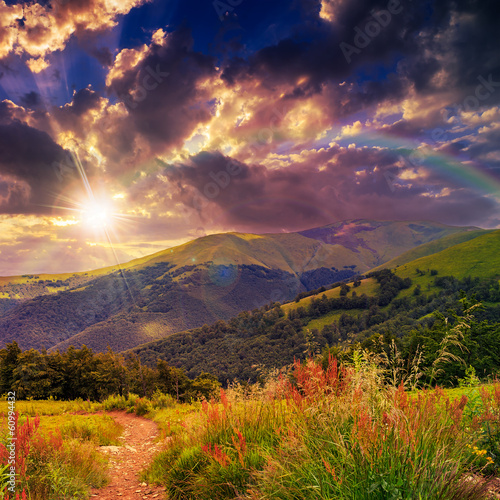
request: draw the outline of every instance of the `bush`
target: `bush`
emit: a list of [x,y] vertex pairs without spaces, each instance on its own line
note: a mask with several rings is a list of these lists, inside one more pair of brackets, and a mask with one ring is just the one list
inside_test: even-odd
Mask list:
[[134,411],[137,416],[143,416],[150,412],[150,405],[147,399],[145,398],[140,398],[135,401]]
[[78,439],[85,441],[91,441],[99,446],[120,445],[118,438],[121,434],[122,430],[121,426],[117,425],[111,417],[105,415],[103,416],[87,416],[83,419],[76,417],[71,417],[61,428],[61,433],[64,438]]
[[162,393],[160,390],[156,390],[153,394],[151,398],[151,405],[153,409],[158,409],[171,408],[175,406],[176,402],[175,400],[171,395]]

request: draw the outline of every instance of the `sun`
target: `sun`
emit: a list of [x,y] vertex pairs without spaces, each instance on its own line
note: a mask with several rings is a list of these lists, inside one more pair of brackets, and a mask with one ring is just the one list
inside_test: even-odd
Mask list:
[[113,221],[113,213],[111,203],[107,201],[92,199],[81,206],[80,213],[80,220],[87,228],[97,230],[104,230],[109,229]]

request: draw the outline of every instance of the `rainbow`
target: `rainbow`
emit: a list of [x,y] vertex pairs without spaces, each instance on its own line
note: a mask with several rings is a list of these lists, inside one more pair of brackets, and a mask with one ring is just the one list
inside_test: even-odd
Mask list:
[[[424,167],[454,181],[460,185],[478,190],[486,194],[500,198],[500,178],[488,168],[476,161],[471,160],[463,161],[452,154],[439,151],[423,143],[387,134],[371,132],[356,134],[341,139],[360,146],[365,146],[382,148],[391,150],[400,156],[404,160],[407,167],[412,168]],[[325,137],[321,141],[324,147]]]

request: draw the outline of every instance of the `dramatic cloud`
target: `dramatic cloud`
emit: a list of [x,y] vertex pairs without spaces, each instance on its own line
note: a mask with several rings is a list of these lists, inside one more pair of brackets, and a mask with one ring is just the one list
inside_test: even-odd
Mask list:
[[210,101],[212,97],[208,84],[215,73],[213,58],[204,55],[193,50],[193,40],[188,29],[181,29],[172,33],[167,34],[160,30],[153,35],[153,42],[149,47],[138,50],[126,50],[118,55],[115,66],[111,69],[107,80],[108,84],[124,103],[128,111],[128,123],[147,139],[154,150],[161,153],[166,147],[179,145],[193,130],[198,125],[211,119],[211,106]]
[[[190,2],[149,2],[142,0],[70,0],[9,5],[0,0],[0,109],[0,223],[6,239],[0,241],[0,264],[34,246],[62,260],[74,253],[77,269],[110,264],[113,259],[108,239],[85,228],[80,212],[95,198],[104,199],[117,215],[112,236],[120,260],[140,256],[200,235],[233,230],[256,232],[298,230],[350,218],[429,219],[451,224],[493,227],[500,225],[500,51],[497,36],[500,7],[496,1],[432,0],[424,4],[407,0],[297,0],[293,2],[243,2],[221,17],[210,1],[193,14]],[[40,259],[40,266],[50,266],[50,259]]]
[[28,65],[33,72],[37,73],[45,69],[50,65],[45,58],[53,52],[63,50],[72,35],[79,36],[89,32],[96,33],[111,29],[116,26],[118,16],[128,13],[133,8],[145,3],[148,0],[122,0],[118,2],[113,0],[52,0],[47,6],[37,3],[9,6],[2,0],[0,4],[0,60],[13,52],[26,57]]
[[391,220],[396,212],[400,219],[433,219],[439,212],[441,221],[452,224],[480,224],[488,213],[498,213],[499,205],[497,201],[485,198],[457,182],[451,184],[452,188],[442,192],[443,178],[424,168],[416,176],[411,168],[400,168],[400,158],[391,151],[375,149],[352,149],[335,146],[328,151],[305,152],[293,158],[281,158],[288,163],[286,167],[270,170],[260,165],[247,165],[217,153],[201,153],[186,164],[167,167],[164,172],[176,189],[174,197],[198,212],[205,228],[220,222],[241,231],[251,231],[257,224],[262,231],[297,230],[341,219],[371,217]]
[[49,211],[55,200],[54,195],[56,189],[60,190],[64,187],[63,180],[58,178],[57,164],[67,160],[67,153],[45,133],[18,121],[13,121],[7,124],[0,124],[0,213],[45,213]]

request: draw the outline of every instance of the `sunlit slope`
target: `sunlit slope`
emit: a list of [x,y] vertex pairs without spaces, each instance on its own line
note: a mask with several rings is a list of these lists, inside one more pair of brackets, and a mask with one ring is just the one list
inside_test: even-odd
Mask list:
[[[458,279],[462,279],[468,276],[480,278],[500,278],[500,231],[490,231],[480,230],[467,233],[455,234],[420,246],[403,254],[399,257],[371,271],[387,268],[393,269],[397,275],[403,278],[408,277],[412,278],[413,286],[409,289],[401,292],[402,296],[411,294],[418,284],[424,293],[436,290],[435,278],[446,276],[452,276]],[[288,311],[302,307],[307,307],[313,299],[318,299],[325,295],[329,298],[336,298],[340,296],[340,287],[336,287],[302,299],[298,302],[293,301],[283,305],[283,310]],[[361,280],[361,286],[354,288],[350,282],[351,289],[347,296],[351,296],[353,292],[370,296],[375,296],[379,288],[375,279],[370,278]],[[319,328],[336,320],[343,311],[333,311],[322,317],[311,321],[306,327],[310,328]],[[356,311],[348,311],[349,314],[356,314]],[[412,256],[421,256],[410,260]]]
[[[482,278],[500,278],[500,231],[497,230],[449,248],[435,254],[420,258],[402,265],[395,269],[396,274],[403,278],[409,277],[423,288],[428,285],[432,286],[437,276],[452,276],[458,279],[462,279],[468,276]],[[432,275],[431,270],[437,271],[437,275]]]
[[0,299],[8,299],[25,300],[34,298],[45,295],[51,295],[58,292],[68,290],[75,289],[83,286],[96,278],[108,275],[115,272],[132,268],[137,266],[142,265],[155,258],[157,254],[151,255],[113,266],[82,272],[54,274],[29,274],[20,276],[0,277]]
[[[173,264],[175,268],[210,263],[216,265],[255,265],[273,269],[280,269],[291,273],[302,272],[309,265],[312,259],[316,257],[315,269],[319,265],[332,265],[335,258],[341,263],[352,264],[352,258],[349,251],[342,247],[338,246],[333,250],[325,251],[325,247],[333,247],[313,239],[307,238],[296,233],[288,233],[280,235],[259,235],[239,233],[226,233],[206,236],[160,253],[144,265],[165,261]],[[356,263],[361,265],[361,260],[356,258]]]
[[310,238],[314,238],[329,244],[339,244],[355,252],[360,252],[364,249],[369,251],[373,254],[373,258],[366,262],[370,269],[388,261],[415,247],[456,234],[478,231],[477,227],[458,227],[427,221],[381,221],[357,219],[337,223],[322,227],[301,232],[301,234]]
[[[442,241],[441,245],[435,244],[422,251],[432,253],[448,246],[477,236],[481,232],[469,227],[456,227],[428,222],[351,220],[297,233],[271,234],[261,235],[238,233],[217,234],[199,238],[185,244],[121,264],[85,272],[57,274],[46,274],[0,277],[0,299],[26,300],[80,287],[94,279],[120,270],[143,267],[160,262],[168,262],[177,268],[208,263],[219,265],[256,265],[293,273],[302,273],[323,267],[341,269],[350,267],[358,272],[364,272],[424,243],[436,240]],[[423,255],[411,253],[394,263],[407,262]],[[452,235],[450,241],[445,240]]]
[[[287,312],[300,307],[307,307],[313,299],[321,298],[324,294],[328,299],[340,297],[341,286],[337,286],[337,287],[325,290],[317,294],[300,299],[297,303],[296,301],[286,303],[282,305],[282,309]],[[365,294],[369,296],[374,296],[379,289],[379,285],[374,278],[367,278],[362,280],[361,281],[361,285],[355,288],[353,287],[351,282],[349,285],[351,289],[347,296],[352,296],[352,291],[355,291],[359,295]]]
[[472,230],[470,231],[462,232],[443,237],[443,238],[429,242],[407,251],[395,258],[372,270],[378,270],[384,268],[395,268],[399,266],[418,259],[424,257],[435,254],[453,246],[472,240],[480,236],[493,232],[493,230]]
[[[255,374],[255,367],[264,366],[275,367],[289,363],[298,356],[303,356],[307,345],[307,331],[313,333],[315,339],[326,339],[329,335],[334,343],[356,334],[363,340],[373,333],[370,327],[376,327],[378,333],[383,333],[386,325],[390,333],[410,332],[428,313],[422,303],[427,304],[425,295],[429,294],[436,307],[443,307],[442,312],[457,299],[457,293],[443,284],[466,278],[493,279],[500,279],[500,231],[490,231],[435,253],[404,264],[394,270],[402,278],[411,278],[412,284],[410,288],[401,289],[395,299],[404,307],[398,312],[390,311],[396,302],[378,302],[383,296],[382,287],[375,278],[364,278],[356,288],[351,281],[347,297],[352,298],[354,293],[363,300],[362,295],[376,297],[372,307],[353,308],[346,300],[345,306],[339,301],[329,306],[321,300],[323,295],[331,299],[339,297],[341,288],[327,289],[297,302],[285,303],[281,308],[289,317],[281,316],[275,308],[255,312],[252,319],[250,314],[243,314],[225,324],[191,330],[167,336],[162,339],[134,348],[132,352],[137,353],[145,363],[154,363],[159,358],[186,369],[193,376],[205,371],[220,374],[222,381],[235,375],[244,381]],[[365,321],[364,331],[354,329]],[[308,306],[315,299],[319,299],[311,310]],[[360,316],[362,321],[357,323],[353,319]],[[416,286],[420,286],[420,293],[415,293]],[[323,328],[332,324],[336,325],[328,329]],[[444,297],[448,298],[443,302],[439,301]],[[451,276],[452,280],[444,278]],[[299,308],[303,309],[294,313]]]
[[[0,345],[16,339],[23,348],[59,347],[64,348],[74,343],[77,347],[84,343],[97,350],[104,350],[109,343],[114,349],[127,348],[176,332],[233,317],[240,311],[251,310],[273,301],[283,302],[294,298],[298,293],[314,289],[364,273],[389,257],[407,251],[423,241],[427,242],[451,234],[468,233],[472,228],[458,228],[423,222],[358,221],[350,221],[299,233],[268,234],[262,235],[231,233],[206,236],[176,247],[115,267],[71,275],[31,276],[22,279],[37,282],[39,297],[19,303],[8,304],[0,318]],[[28,289],[26,295],[30,288],[29,282],[20,284]],[[365,283],[358,292],[364,293]]]

